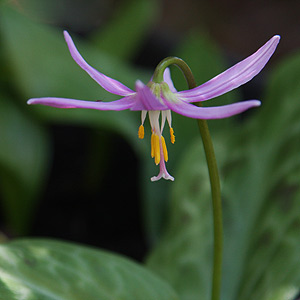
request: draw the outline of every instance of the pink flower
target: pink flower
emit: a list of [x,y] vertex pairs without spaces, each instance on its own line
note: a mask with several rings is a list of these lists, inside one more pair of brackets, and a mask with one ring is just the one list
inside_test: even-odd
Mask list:
[[64,30],[64,35],[71,54],[76,63],[84,70],[100,85],[109,92],[123,97],[119,100],[108,102],[87,101],[71,99],[50,97],[40,98],[35,98],[28,100],[28,104],[39,104],[62,108],[84,108],[102,110],[113,110],[118,111],[128,109],[135,111],[141,111],[141,125],[138,132],[138,136],[142,139],[144,136],[144,122],[148,113],[152,130],[151,143],[151,155],[154,159],[156,165],[160,164],[160,171],[158,175],[150,179],[155,182],[161,178],[171,180],[175,179],[167,172],[165,164],[168,160],[168,154],[165,140],[162,134],[166,120],[169,126],[170,130],[171,143],[175,142],[174,131],[172,127],[171,114],[171,110],[184,116],[197,119],[217,119],[229,117],[240,113],[252,107],[260,106],[260,101],[256,100],[250,100],[222,106],[214,107],[199,107],[190,103],[204,101],[219,96],[232,90],[247,82],[260,72],[272,55],[275,50],[280,39],[278,35],[273,37],[252,55],[198,87],[188,90],[177,92],[172,82],[169,69],[167,68],[164,73],[164,81],[160,83],[156,83],[151,81],[146,85],[137,79],[135,85],[135,92],[118,81],[107,76],[101,73],[86,63],[76,48],[69,34]]

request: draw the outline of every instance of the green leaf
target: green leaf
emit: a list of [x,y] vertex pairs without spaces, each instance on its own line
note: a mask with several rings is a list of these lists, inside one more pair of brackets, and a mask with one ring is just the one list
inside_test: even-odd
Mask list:
[[26,234],[32,222],[33,213],[39,192],[47,171],[47,162],[49,154],[49,145],[46,131],[13,103],[13,99],[0,93],[0,179],[2,204],[8,230],[15,234]]
[[123,257],[103,251],[74,244],[56,241],[27,239],[29,240],[18,240],[5,244],[0,245],[0,300],[33,300],[38,299],[51,300],[55,299],[64,300],[80,299],[90,300],[94,299],[109,300],[174,300],[179,299],[171,288],[160,279],[139,265]]
[[245,299],[262,299],[273,290],[283,289],[293,286],[300,286],[300,265],[299,258],[300,246],[299,237],[300,225],[299,218],[300,194],[300,159],[299,155],[300,143],[300,105],[299,101],[300,87],[300,53],[299,53],[284,60],[274,71],[271,77],[265,93],[264,104],[258,115],[257,129],[258,133],[253,141],[256,145],[256,153],[252,150],[253,162],[256,157],[256,169],[263,163],[264,167],[257,179],[256,184],[259,188],[260,197],[252,199],[257,212],[253,211],[251,219],[252,227],[249,233],[252,237],[249,244],[248,253],[244,260],[244,275],[241,283],[238,297]]
[[102,51],[123,59],[130,59],[134,57],[145,38],[147,33],[157,17],[158,13],[158,2],[155,0],[127,0],[122,2],[114,14],[112,20],[99,30],[93,33],[91,38],[93,43]]
[[295,286],[287,286],[283,288],[282,287],[277,289],[273,292],[269,295],[271,296],[266,300],[276,300],[291,299],[296,300],[299,298],[296,298],[299,293],[299,287]]

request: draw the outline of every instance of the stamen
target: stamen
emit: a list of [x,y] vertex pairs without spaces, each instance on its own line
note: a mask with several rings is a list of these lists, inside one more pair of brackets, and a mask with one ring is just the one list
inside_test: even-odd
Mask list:
[[172,127],[170,127],[170,135],[171,143],[174,144],[175,142],[175,138],[174,131]]
[[151,140],[151,157],[154,158],[154,134],[152,131]]
[[162,144],[163,152],[165,162],[169,161],[168,160],[168,154],[166,145],[165,140],[163,136],[161,136],[161,140]]
[[160,128],[162,134],[164,127],[167,116],[167,111],[161,111],[161,130]]
[[154,155],[154,160],[156,165],[158,165],[160,162],[160,142],[159,138],[160,139],[158,135],[154,133],[152,134],[153,136],[153,149],[151,149],[151,153],[152,151]]
[[142,125],[141,124],[138,131],[138,135],[139,139],[143,139],[144,137],[144,126]]

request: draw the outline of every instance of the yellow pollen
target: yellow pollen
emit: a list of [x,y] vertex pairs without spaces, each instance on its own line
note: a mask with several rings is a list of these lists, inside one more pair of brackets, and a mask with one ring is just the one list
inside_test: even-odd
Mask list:
[[155,155],[154,160],[155,158],[155,163],[157,166],[160,162],[160,145],[159,136],[155,134],[154,143],[154,149],[155,149],[154,151]]
[[154,158],[155,163],[157,166],[160,162],[160,144],[159,137],[156,133],[152,133],[151,140],[151,157]]
[[152,131],[151,140],[151,157],[154,158],[154,134]]
[[141,124],[138,131],[138,135],[139,139],[143,139],[144,137],[144,126],[142,125]]
[[175,137],[173,128],[171,126],[170,131],[170,135],[171,143],[174,144],[175,142]]
[[164,137],[162,135],[161,139],[163,151],[164,159],[166,163],[168,160],[168,154],[166,145]]

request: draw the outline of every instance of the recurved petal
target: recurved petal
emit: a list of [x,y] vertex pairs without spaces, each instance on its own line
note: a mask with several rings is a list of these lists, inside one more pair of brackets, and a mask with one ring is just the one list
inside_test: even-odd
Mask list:
[[261,102],[257,100],[251,100],[239,102],[232,104],[222,106],[214,107],[199,107],[181,100],[179,100],[176,102],[172,102],[165,100],[165,103],[172,111],[190,118],[199,119],[220,119],[230,117],[237,114],[244,112],[250,108],[260,106]]
[[111,93],[116,94],[122,96],[127,96],[130,94],[134,93],[133,91],[118,81],[107,76],[101,73],[92,67],[88,64],[87,63],[80,54],[74,44],[70,36],[67,31],[64,31],[64,36],[68,46],[71,55],[77,64],[84,70],[101,86],[106,90]]
[[220,74],[203,84],[193,89],[180,92],[178,94],[182,97],[189,102],[195,102],[207,100],[221,95],[234,89],[247,82],[260,72],[272,55],[275,50],[280,39],[281,36],[275,35],[264,45],[253,54],[247,58]]
[[128,109],[131,107],[134,101],[133,96],[128,96],[116,101],[108,102],[88,101],[63,98],[48,97],[42,98],[33,98],[28,100],[27,104],[31,105],[34,104],[38,104],[55,107],[64,108],[83,108],[87,109],[106,110],[111,110],[118,111]]

